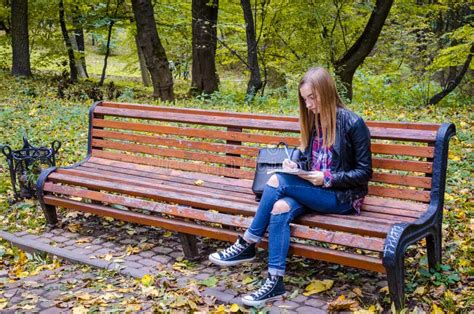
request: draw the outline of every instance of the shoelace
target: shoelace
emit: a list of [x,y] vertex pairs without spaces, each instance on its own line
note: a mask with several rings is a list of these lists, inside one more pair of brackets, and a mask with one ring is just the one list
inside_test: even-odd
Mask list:
[[275,280],[267,279],[263,286],[257,291],[254,293],[253,294],[253,295],[256,299],[261,297],[263,295],[269,292],[269,291],[273,286],[275,284]]
[[223,251],[221,252],[225,259],[226,258],[242,253],[241,252],[246,248],[243,245],[237,242]]

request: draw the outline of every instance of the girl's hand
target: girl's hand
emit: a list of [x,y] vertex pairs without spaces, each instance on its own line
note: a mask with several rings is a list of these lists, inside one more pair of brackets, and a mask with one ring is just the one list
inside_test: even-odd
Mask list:
[[282,168],[286,170],[287,169],[294,169],[298,168],[298,165],[294,162],[288,159],[284,159],[282,166]]
[[310,182],[314,185],[319,186],[323,185],[324,180],[324,176],[323,172],[319,171],[310,171],[310,173],[308,174],[303,174],[297,175],[300,177]]

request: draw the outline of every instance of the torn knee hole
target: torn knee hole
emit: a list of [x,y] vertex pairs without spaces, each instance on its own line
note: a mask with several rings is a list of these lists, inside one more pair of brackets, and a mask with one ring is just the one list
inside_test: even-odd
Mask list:
[[273,215],[281,214],[284,213],[289,212],[290,208],[288,204],[284,201],[277,201],[274,205],[274,206],[271,213]]
[[279,184],[278,177],[276,175],[272,175],[269,179],[267,183],[270,186],[275,187],[275,188],[279,186]]

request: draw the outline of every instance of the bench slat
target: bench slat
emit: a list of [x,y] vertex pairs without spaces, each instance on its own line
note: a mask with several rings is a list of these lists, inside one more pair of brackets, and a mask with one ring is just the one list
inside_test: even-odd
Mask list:
[[428,209],[428,205],[424,203],[416,203],[418,202],[400,200],[385,198],[378,197],[369,195],[364,198],[364,204],[390,208],[399,209],[404,209],[422,212],[424,212]]
[[149,198],[158,201],[162,201],[169,202],[200,208],[219,210],[223,208],[230,209],[234,212],[238,210],[252,215],[253,211],[248,211],[249,205],[236,202],[227,201],[209,197],[197,196],[165,190],[162,188],[155,188],[143,187],[130,184],[80,177],[70,174],[55,172],[48,177],[54,182],[76,185],[96,190],[102,190],[135,196]]
[[405,199],[424,202],[429,202],[430,198],[430,191],[413,190],[409,189],[404,189],[385,187],[379,186],[369,185],[369,194],[372,195],[388,197],[393,198]]
[[[45,203],[54,206],[58,206],[108,217],[110,217],[125,221],[164,228],[170,230],[232,242],[236,240],[239,233],[227,230],[214,228],[183,221],[172,221],[162,218],[130,212],[126,212],[98,205],[86,204],[75,201],[62,199],[48,195],[44,197]],[[354,254],[317,247],[312,246],[310,247],[300,244],[295,243],[290,245],[290,254],[300,255],[316,259],[340,264],[380,272],[386,272],[380,259],[372,257]],[[263,247],[267,247],[267,241],[265,238],[262,242]]]
[[375,237],[385,238],[391,227],[391,223],[386,221],[377,220],[376,222],[372,222],[367,219],[367,221],[353,221],[356,216],[342,215],[328,215],[306,214],[303,216],[295,219],[295,223],[336,231],[340,231]]
[[92,132],[94,138],[102,138],[117,139],[139,143],[153,144],[166,146],[174,148],[179,148],[199,150],[210,151],[224,153],[230,153],[253,156],[257,156],[259,151],[259,147],[251,147],[240,145],[235,145],[216,143],[200,142],[181,139],[166,138],[162,137],[142,135],[120,132],[116,132],[97,129],[93,129]]
[[197,180],[199,179],[204,180],[204,184],[209,183],[215,185],[222,185],[222,187],[233,187],[241,192],[245,192],[252,193],[250,189],[253,183],[253,180],[243,179],[228,178],[210,174],[185,171],[167,168],[153,166],[143,165],[135,163],[123,162],[122,161],[91,157],[86,164],[89,165],[96,165],[109,166],[115,168],[120,168],[152,174],[157,174],[177,177],[189,180]]
[[[115,195],[99,192],[58,185],[49,182],[45,184],[45,191],[65,195],[84,198],[97,201],[105,202],[109,204],[116,204],[128,207],[185,218],[198,220],[213,223],[218,223],[229,226],[243,228],[248,228],[253,218],[212,212],[180,206],[159,203],[128,197]],[[291,228],[292,236],[307,239],[334,244],[375,251],[383,251],[384,240],[379,238],[372,238],[355,235],[340,233],[336,233],[321,229],[315,229],[304,226],[292,224]]]
[[143,153],[160,156],[168,157],[172,157],[189,160],[201,161],[219,163],[236,166],[251,167],[255,167],[255,159],[244,158],[213,154],[209,153],[197,152],[168,148],[162,148],[123,142],[109,141],[96,139],[92,139],[92,146],[98,148],[98,147],[136,153]]
[[260,130],[266,130],[295,132],[299,132],[299,125],[294,122],[267,120],[253,120],[244,118],[216,116],[205,116],[197,114],[182,113],[165,111],[161,112],[156,112],[144,110],[110,108],[98,106],[96,107],[94,112],[96,113],[113,116],[151,120],[165,121],[170,122],[182,122],[186,123],[219,126],[246,128]]
[[222,184],[201,180],[198,186],[195,182],[198,180],[181,176],[175,176],[143,172],[136,170],[125,168],[121,168],[98,164],[86,163],[77,168],[83,170],[91,172],[98,172],[103,171],[107,173],[114,173],[128,175],[149,180],[156,180],[165,184],[171,184],[180,185],[191,187],[198,187],[214,191],[223,194],[238,195],[243,198],[253,198],[254,196],[252,192],[245,188],[232,186],[226,184]]
[[399,185],[408,186],[429,189],[431,188],[431,183],[432,179],[429,177],[421,177],[395,174],[374,172],[371,181],[374,182],[378,182]]
[[196,114],[208,116],[214,116],[235,118],[256,119],[284,121],[298,122],[298,118],[291,116],[279,116],[263,114],[259,114],[240,112],[230,112],[214,110],[193,108],[185,108],[173,107],[159,106],[143,104],[122,103],[108,102],[102,102],[100,106],[107,107],[116,108],[131,109],[146,110],[160,112],[170,112],[181,113]]
[[435,141],[436,137],[436,131],[419,130],[405,129],[400,129],[377,127],[369,127],[371,138],[376,139],[387,139],[403,141],[424,142],[429,143]]
[[392,128],[403,129],[428,130],[426,131],[436,131],[440,128],[441,124],[437,123],[415,122],[401,122],[379,121],[366,121],[366,124],[370,127]]
[[121,183],[143,187],[157,189],[163,191],[177,192],[200,196],[212,197],[217,199],[245,203],[252,205],[256,205],[253,199],[242,197],[242,194],[229,192],[220,190],[210,189],[193,185],[193,186],[181,184],[176,185],[176,183],[171,181],[152,180],[120,174],[114,172],[110,172],[98,170],[91,172],[84,171],[80,169],[58,169],[56,173],[68,174],[80,177],[101,180],[107,180],[116,183]]
[[232,189],[232,186],[220,185],[210,182],[201,180],[201,181],[174,176],[164,175],[158,175],[143,173],[139,171],[124,169],[114,169],[110,167],[99,165],[93,165],[89,163],[81,166],[75,169],[93,173],[100,173],[106,175],[114,175],[125,178],[130,178],[144,182],[158,183],[167,186],[183,187],[189,189],[201,190],[203,191],[239,197],[239,199],[254,200],[254,194],[248,191],[248,189],[238,188]]
[[401,216],[405,217],[418,218],[424,213],[419,211],[414,211],[406,209],[399,209],[387,207],[385,207],[370,205],[364,203],[362,206],[361,211],[364,212],[382,213],[394,216],[395,217]]
[[399,215],[392,213],[383,213],[376,211],[369,211],[361,210],[359,217],[365,220],[368,218],[375,218],[386,221],[392,224],[399,222],[413,222],[419,217],[412,217],[404,215]]
[[176,160],[152,158],[126,154],[109,152],[92,149],[92,156],[107,159],[144,165],[162,167],[174,169],[205,173],[230,177],[248,179],[254,179],[254,171],[233,168],[217,167],[200,163],[195,163],[176,161]]
[[[298,122],[299,118],[295,116],[272,115],[257,113],[231,112],[205,109],[171,107],[142,104],[122,103],[103,101],[100,106],[108,107],[147,110],[163,112],[169,112],[190,113],[215,116],[235,117],[246,118],[285,121]],[[388,128],[411,129],[435,131],[439,129],[440,125],[439,123],[411,122],[405,122],[373,121],[366,121],[367,125],[371,126]]]
[[93,119],[93,127],[104,127],[121,130],[138,131],[149,132],[161,134],[176,135],[191,137],[227,140],[251,143],[270,144],[276,145],[283,140],[289,145],[295,146],[299,145],[299,138],[295,136],[288,136],[284,137],[280,136],[231,131],[190,128],[186,127],[180,127],[161,125],[119,121],[98,119]]
[[432,163],[430,162],[415,161],[407,160],[388,159],[384,158],[372,158],[372,164],[373,168],[380,168],[393,170],[397,170],[410,171],[424,173],[432,173]]
[[434,147],[426,146],[416,146],[396,144],[372,143],[371,146],[371,152],[373,153],[393,155],[400,155],[418,157],[423,157],[430,158],[434,157]]

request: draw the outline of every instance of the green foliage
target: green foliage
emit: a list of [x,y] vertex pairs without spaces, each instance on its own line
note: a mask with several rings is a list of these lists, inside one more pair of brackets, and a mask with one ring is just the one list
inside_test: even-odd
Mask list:
[[437,265],[437,269],[431,269],[429,270],[425,268],[420,268],[419,270],[421,277],[422,275],[422,280],[430,282],[437,286],[443,285],[448,286],[454,284],[460,280],[459,274],[457,272],[451,271],[451,266],[447,265]]

